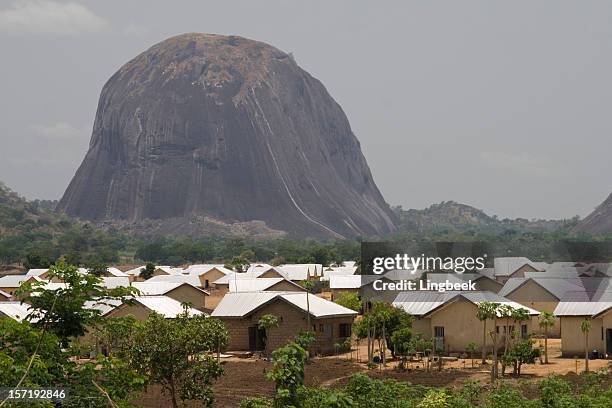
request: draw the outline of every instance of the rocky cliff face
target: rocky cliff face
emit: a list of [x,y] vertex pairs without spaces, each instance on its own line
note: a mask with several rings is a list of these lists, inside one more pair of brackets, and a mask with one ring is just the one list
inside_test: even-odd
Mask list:
[[574,232],[592,234],[596,235],[599,234],[607,234],[612,233],[612,194],[610,194],[606,200],[602,203],[590,214],[585,218],[574,228]]
[[345,115],[320,82],[299,67],[290,56],[266,44],[238,37],[201,34],[186,34],[171,38],[152,47],[123,66],[111,77],[102,90],[88,153],[59,204],[59,209],[71,215],[90,220],[119,220],[136,223],[143,220],[184,219],[205,216],[228,224],[262,220],[267,227],[299,236],[343,237],[386,234],[394,230],[394,216],[377,188]]

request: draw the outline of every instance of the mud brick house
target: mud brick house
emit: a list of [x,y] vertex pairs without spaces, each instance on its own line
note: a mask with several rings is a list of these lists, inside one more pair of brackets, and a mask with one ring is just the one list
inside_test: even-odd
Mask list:
[[[240,292],[228,293],[210,316],[220,319],[227,326],[230,336],[230,343],[227,350],[238,351],[264,351],[266,341],[272,350],[282,346],[293,340],[299,332],[307,329],[307,294],[299,292],[267,292]],[[357,313],[351,310],[311,294],[308,298],[311,318],[311,329],[314,333],[316,340],[311,348],[314,353],[329,354],[334,353],[334,344],[338,343],[351,336],[353,321]],[[266,314],[276,315],[280,320],[279,327],[271,329],[267,334],[258,328],[259,319]]]
[[[529,336],[537,325],[537,318],[539,312],[490,292],[448,292],[442,293],[431,291],[412,291],[399,293],[392,305],[403,309],[414,317],[413,330],[420,333],[427,339],[433,339],[437,349],[449,353],[466,352],[468,343],[473,342],[482,348],[483,336],[483,322],[477,319],[478,305],[483,302],[494,302],[508,305],[516,309],[521,308],[529,312],[531,319],[520,323],[520,327],[516,327],[514,332],[523,337]],[[505,320],[497,319],[497,330],[499,334],[499,344],[503,344],[505,332]],[[490,350],[492,346],[492,341],[488,335],[485,346]],[[488,330],[492,330],[494,323],[492,319],[486,322]],[[516,324],[510,321],[511,326]]]

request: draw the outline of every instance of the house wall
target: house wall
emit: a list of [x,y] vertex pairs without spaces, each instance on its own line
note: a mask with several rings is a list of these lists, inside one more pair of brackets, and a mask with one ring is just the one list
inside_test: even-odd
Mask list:
[[[278,316],[281,321],[278,328],[274,328],[267,334],[268,344],[268,350],[273,350],[285,345],[292,340],[301,331],[307,329],[307,318],[306,313],[282,300],[278,299],[244,318],[219,318],[226,326],[229,332],[230,340],[227,350],[238,351],[249,351],[249,327],[257,325],[259,320],[263,315],[270,314]],[[334,344],[339,342],[339,323],[353,323],[353,317],[338,317],[336,318],[323,318],[319,319],[311,318],[311,324],[316,327],[315,336],[316,340],[311,349],[314,353],[329,354],[334,352]],[[328,338],[319,330],[321,325],[332,325],[332,337]]]
[[303,292],[306,290],[301,287],[298,287],[290,282],[285,280],[274,285],[267,289],[265,290],[268,291],[286,291],[299,292]]
[[271,269],[258,277],[260,278],[283,278],[283,276],[273,269]]
[[208,307],[207,302],[207,296],[205,292],[199,290],[192,286],[188,285],[182,285],[164,294],[165,295],[182,303],[189,302],[194,308],[199,310],[203,310]]
[[[533,281],[529,281],[507,296],[507,298],[526,306],[541,312],[554,312],[559,302],[557,298]],[[561,337],[561,327],[558,318],[555,318],[555,323],[553,327],[549,328],[549,337],[557,338]],[[537,324],[534,328],[534,332],[538,334],[543,334],[544,330],[539,327]]]
[[151,313],[150,310],[139,303],[135,302],[134,304],[124,304],[116,308],[104,316],[105,318],[118,317],[124,317],[128,315],[134,316],[138,321],[144,321],[148,318]]
[[524,277],[524,273],[527,272],[538,272],[536,269],[527,264],[525,265],[524,265],[508,276],[502,276],[496,277],[496,281],[497,280],[502,283],[505,283],[508,279],[512,277],[513,278]]
[[[585,337],[581,330],[581,323],[585,318],[582,316],[560,316],[561,336],[561,346],[562,356],[570,358],[575,356],[583,358],[585,349],[584,338]],[[601,336],[601,331],[603,322],[601,318],[591,319],[591,329],[588,335],[588,351],[595,349],[603,352],[605,344]],[[612,328],[612,325],[608,327]]]
[[0,287],[0,291],[1,290],[9,294],[13,295],[13,293],[19,288],[11,287]]
[[199,277],[203,288],[207,289],[211,287],[214,281],[216,281],[226,275],[214,267],[212,269],[203,274]]
[[[480,349],[482,345],[483,329],[483,322],[476,317],[477,311],[477,306],[466,300],[459,300],[449,304],[430,315],[430,338],[434,338],[435,327],[438,326],[444,327],[444,350],[448,352],[463,352],[467,351],[467,345],[471,342],[478,344]],[[504,331],[505,320],[497,319],[497,325],[499,328],[498,345],[501,347],[504,343]],[[493,330],[494,324],[493,320],[487,320],[487,335],[486,346],[491,349],[492,342],[491,337],[488,333]],[[530,320],[522,323],[527,325],[527,334],[533,333],[534,317]],[[515,326],[516,333],[520,335],[520,324],[512,322],[509,323]]]
[[494,293],[498,293],[499,291],[503,286],[501,283],[492,280],[487,278],[480,278],[475,282],[476,288],[479,291],[489,291]]

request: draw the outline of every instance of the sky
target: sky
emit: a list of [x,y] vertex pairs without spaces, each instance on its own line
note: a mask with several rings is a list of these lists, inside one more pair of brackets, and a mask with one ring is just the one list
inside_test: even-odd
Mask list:
[[103,1],[0,0],[0,180],[27,198],[59,199],[87,151],[100,90],[108,78],[123,64],[158,41],[184,32],[204,32],[242,36],[268,43],[293,54],[299,65],[321,81],[347,114],[377,184],[389,204],[421,209],[439,201],[452,200],[471,205],[501,217],[550,218],[585,216],[611,192],[612,150],[612,1],[517,0],[510,2],[485,0],[439,1],[278,0],[206,1],[107,0]]

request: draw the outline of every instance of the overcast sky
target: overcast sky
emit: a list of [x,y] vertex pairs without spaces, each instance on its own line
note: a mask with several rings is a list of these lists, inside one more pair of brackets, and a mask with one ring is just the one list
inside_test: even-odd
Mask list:
[[254,1],[186,1],[120,0],[94,1],[0,1],[0,179],[27,198],[59,199],[86,152],[101,86],[123,63],[166,37],[191,31],[241,35],[271,44],[293,54],[301,66],[322,81],[347,114],[378,185],[389,204],[420,209],[443,200],[461,201],[502,217],[551,218],[585,216],[612,191],[610,179],[612,172],[612,2],[608,1],[385,1]]

